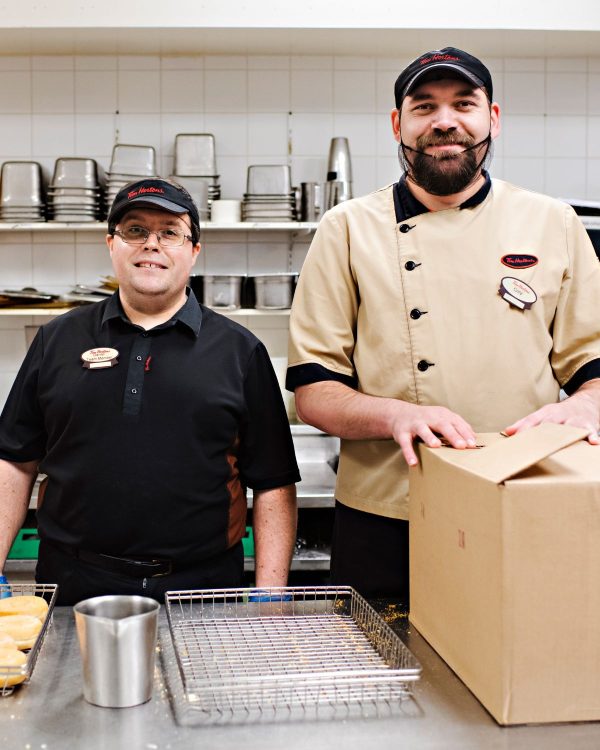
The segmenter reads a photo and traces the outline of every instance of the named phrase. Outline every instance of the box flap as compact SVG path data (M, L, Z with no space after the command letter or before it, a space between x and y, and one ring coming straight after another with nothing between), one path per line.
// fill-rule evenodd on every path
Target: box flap
M562 449L587 437L588 432L581 428L549 423L545 423L510 437L502 438L479 450L456 452L462 454L460 464L463 469L499 484L516 475Z

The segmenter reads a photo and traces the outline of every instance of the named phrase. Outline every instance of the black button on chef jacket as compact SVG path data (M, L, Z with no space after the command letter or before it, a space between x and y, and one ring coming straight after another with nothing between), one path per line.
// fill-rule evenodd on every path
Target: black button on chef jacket
M190 290L186 303L171 320L147 331L127 320L117 293L104 301L71 311L41 327L28 352L0 418L0 458L15 462L37 461L49 479L43 503L37 514L40 538L121 557L163 557L190 564L220 553L238 542L245 532L246 506L245 487L262 491L294 483L300 479L280 388L264 345L245 328L199 304ZM87 369L80 356L89 349L111 347L118 351L118 362L109 368Z

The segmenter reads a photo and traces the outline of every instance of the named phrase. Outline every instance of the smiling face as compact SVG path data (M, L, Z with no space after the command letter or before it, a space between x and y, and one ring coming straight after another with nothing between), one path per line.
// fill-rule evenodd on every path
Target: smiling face
M489 146L486 140L489 135L492 140L499 134L499 108L496 103L490 104L483 90L472 86L464 80L452 78L425 82L404 98L400 111L392 110L392 125L395 139L404 146L404 159L409 178L429 192L435 195L448 195L461 192L477 178Z
M119 235L107 235L107 241L115 274L118 281L120 294L123 304L138 308L146 303L166 309L185 301L185 288L192 268L196 261L200 248L200 244L193 245L191 240L186 239L181 247L165 247L159 244L156 234L150 234L145 242L139 246L126 243ZM130 210L122 217L117 225L117 230L124 230L136 226L144 228L151 232L172 228L178 229L191 236L191 223L188 215L176 215L160 209L139 208Z

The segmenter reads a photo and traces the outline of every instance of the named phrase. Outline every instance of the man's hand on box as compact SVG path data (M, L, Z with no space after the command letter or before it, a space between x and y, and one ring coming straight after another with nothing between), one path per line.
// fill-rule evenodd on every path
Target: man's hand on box
M558 403L546 405L509 426L505 429L505 433L509 436L542 423L549 422L579 427L589 431L588 440L592 445L600 445L599 431L600 427L600 378L583 384L573 395Z
M405 402L398 401L392 416L392 436L399 445L408 464L412 467L418 463L413 441L419 437L429 448L436 448L442 445L441 437L451 446L458 449L472 448L476 447L475 433L470 425L459 415L444 407L438 406L421 406Z

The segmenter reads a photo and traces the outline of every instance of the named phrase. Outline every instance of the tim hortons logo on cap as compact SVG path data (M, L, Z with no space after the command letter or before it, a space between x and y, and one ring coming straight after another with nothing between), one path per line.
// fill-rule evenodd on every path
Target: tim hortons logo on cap
M535 265L539 262L536 256L528 254L506 254L501 259L501 263L506 266L515 269L524 269L529 268Z
M164 194L164 188L150 187L146 188L142 187L137 190L131 191L128 194L128 199L131 199L145 193L157 193Z
M419 62L422 65L427 64L431 62L448 61L459 61L460 59L459 57L447 54L441 55L437 54L435 55L422 58Z

